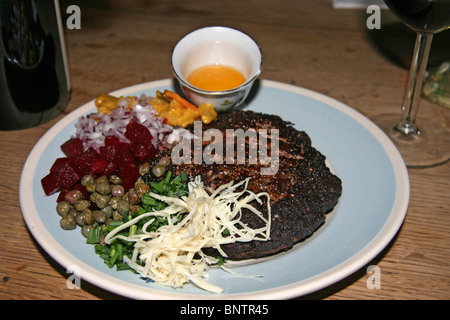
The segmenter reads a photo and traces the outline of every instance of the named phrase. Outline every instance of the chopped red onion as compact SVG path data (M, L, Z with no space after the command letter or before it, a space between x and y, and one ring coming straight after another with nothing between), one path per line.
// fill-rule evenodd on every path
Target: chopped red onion
M190 139L193 137L189 131L183 128L169 125L163 122L163 119L157 116L156 112L149 103L146 95L142 95L136 102L131 113L129 112L127 99L120 99L118 106L110 115L96 112L81 117L75 125L76 131L75 136L81 139L84 144L85 150L92 148L98 151L100 147L104 145L104 140L106 136L116 135L121 141L130 142L125 136L126 127L130 120L134 118L139 123L147 127L154 138L152 141L156 148L167 147L179 142L183 137Z

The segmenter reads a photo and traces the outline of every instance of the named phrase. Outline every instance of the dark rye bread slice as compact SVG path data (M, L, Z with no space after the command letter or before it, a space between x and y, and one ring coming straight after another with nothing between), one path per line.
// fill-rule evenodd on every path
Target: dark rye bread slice
M246 178L252 177L248 185L248 190L258 193L263 191L269 193L271 208L271 231L270 240L263 241L238 242L231 244L223 245L222 249L227 253L228 259L235 260L258 258L278 253L290 248L296 243L308 237L323 224L327 213L331 211L337 203L342 191L341 180L329 170L325 162L325 156L312 146L310 138L305 132L296 130L291 123L283 120L277 116L247 111L237 110L232 112L219 114L218 119L207 125L202 126L203 131L213 128L220 130L225 138L226 129L256 130L257 134L262 129L267 129L269 139L272 129L279 129L279 152L278 169L274 175L261 175L261 163L252 164L248 161L249 149L247 140L245 164L227 164L224 158L223 164L193 164L189 163L177 165L171 164L169 169L177 175L184 171L189 175L193 177L200 175L205 185L216 189L219 185L232 181L236 183ZM252 213L244 212L241 220L254 228L261 226L262 221ZM155 162L164 155L171 156L170 149L159 155ZM266 207L264 203L257 208L266 214ZM218 254L213 250L207 249L203 252L212 255ZM267 142L269 156L271 155L270 138ZM204 148L212 141L203 141ZM223 143L224 149L222 154L225 158L225 143ZM192 146L192 157L194 151Z

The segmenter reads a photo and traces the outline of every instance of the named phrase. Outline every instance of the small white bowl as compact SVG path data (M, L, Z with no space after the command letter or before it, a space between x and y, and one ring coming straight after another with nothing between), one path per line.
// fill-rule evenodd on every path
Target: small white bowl
M199 29L192 32L183 37L175 46L172 53L172 70L182 89L186 97L192 102L197 105L205 103L209 103L215 106L216 111L220 112L229 111L243 102L248 95L253 84L260 74L262 67L262 54L260 49L256 42L246 34L238 30L227 27L219 26L213 26ZM246 79L244 83L238 87L232 89L221 91L209 91L198 88L190 84L186 79L191 72L197 69L209 65L222 65L234 68L242 73Z

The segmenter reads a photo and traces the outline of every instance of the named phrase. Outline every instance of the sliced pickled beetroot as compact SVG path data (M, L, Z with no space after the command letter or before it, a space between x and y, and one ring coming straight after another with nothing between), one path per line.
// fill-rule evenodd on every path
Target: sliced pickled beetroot
M131 163L137 165L138 165L137 159L132 155L130 150L125 151L127 152L121 153L118 157L117 162L120 168L121 163Z
M120 139L116 136L106 136L104 142L105 146L112 146L116 147L121 150L126 150L128 147L129 143L127 142L120 141Z
M61 184L61 188L65 188L68 189L70 188L81 179L82 175L81 171L73 164L72 165L71 161L67 161L64 165L57 169L52 173L54 173Z
M140 124L135 120L131 119L127 125L125 135L130 141L133 141L138 138L145 138L149 140L152 140L153 138L149 130L144 125Z
M111 145L109 146L103 146L99 148L99 157L106 160L117 163L120 159L121 158L121 154L129 152L128 150L128 146L127 144L127 148L123 149L122 147L113 146Z
M130 145L130 149L133 155L136 159L142 163L147 162L153 159L157 154L157 150L154 146L151 140L143 136L136 138L132 141Z
M91 165L91 173L97 174L95 173L101 174L104 172L109 163L107 160L99 158L94 160Z
M127 142L123 142L119 140L116 136L107 136L105 139L105 145L99 148L99 153L101 158L117 163L119 163L124 156L130 154L129 145L131 145Z
M110 161L115 161L117 154L117 148L114 146L106 146L106 145L99 148L99 156L103 159Z
M60 158L62 159L58 159L57 163L53 165L51 170L48 175L41 179L41 184L43 188L46 195L50 195L62 189L70 189L81 179L82 175L80 171L70 160L65 158Z
M104 172L103 174L107 176L109 176L113 174L115 170L119 167L118 166L116 163L112 162L110 162L107 167L106 167Z
M65 196L68 191L71 191L69 190L64 189L60 190L60 192L56 201L58 203L65 200Z
M48 175L40 181L47 196L61 190L58 200L63 199L65 194L70 190L74 188L80 188L80 179L87 174L92 174L96 176L104 175L109 176L114 173L118 174L122 180L122 186L127 190L133 187L139 176L139 163L151 161L157 154L157 150L152 142L153 138L148 128L138 123L135 119L129 121L126 129L125 136L130 142L121 141L117 136L106 136L104 146L100 147L97 151L91 148L85 152L82 140L78 138L71 138L64 143L61 148L66 157L58 158L52 166Z
M50 169L50 172L53 172L57 170L63 166L66 162L70 160L68 157L64 157L60 158L57 158Z
M84 152L84 148L82 140L78 138L70 138L70 139L61 145L61 149L66 156L70 157L74 157L79 155L83 153Z
M119 176L121 177L122 181L122 186L123 186L125 190L130 190L128 189L133 188L136 181L139 176L139 170L138 165L135 164L130 162L121 162L119 165Z
M55 172L51 172L43 178L41 180L41 184L46 195L48 196L60 190L61 186L61 183L58 178Z
M112 174L117 168L117 164L111 161L109 161L105 159L100 158L94 160L91 166L91 173L95 175L104 175L108 176Z
M71 159L72 163L76 165L83 175L88 174L91 170L91 166L94 160L96 160L99 156L99 155L94 149L90 149L85 152Z
M91 173L98 174L103 174L103 173L106 169L108 167L109 163L110 162L105 159L100 158L94 160L91 165Z
M105 147L106 146L116 146L120 144L121 143L119 138L116 136L106 136L104 140Z

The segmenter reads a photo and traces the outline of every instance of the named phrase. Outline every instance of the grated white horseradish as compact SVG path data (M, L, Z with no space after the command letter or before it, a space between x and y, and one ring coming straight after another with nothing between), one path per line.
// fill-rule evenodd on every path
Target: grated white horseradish
M205 290L215 293L222 293L223 289L204 280L208 275L209 266L217 263L218 259L206 255L202 252L203 248L211 247L217 249L223 257L227 256L220 246L224 244L256 240L261 241L267 241L270 237L271 219L269 194L264 192L256 194L246 189L250 178L234 185L230 182L209 193L198 176L196 178L188 183L189 195L181 198L172 198L150 193L153 198L166 202L169 206L163 210L145 213L116 228L105 237L105 242L110 243L116 238L121 238L127 241L135 242L133 255L131 259L124 257L125 262L142 276L151 279L161 285L178 288L190 282ZM115 235L120 231L134 224L139 220L149 216L160 216L168 218L168 225L163 226L154 232L146 231L147 227L151 224L153 219L145 224L142 228L142 234L130 236ZM240 220L244 208L248 209L264 222L264 227L256 229L250 228ZM261 204L263 196L267 197L268 216L264 217L262 213L250 204L253 200ZM177 224L169 217L178 213L186 213L185 217ZM243 191L236 190L243 185ZM227 229L227 236L222 234Z

